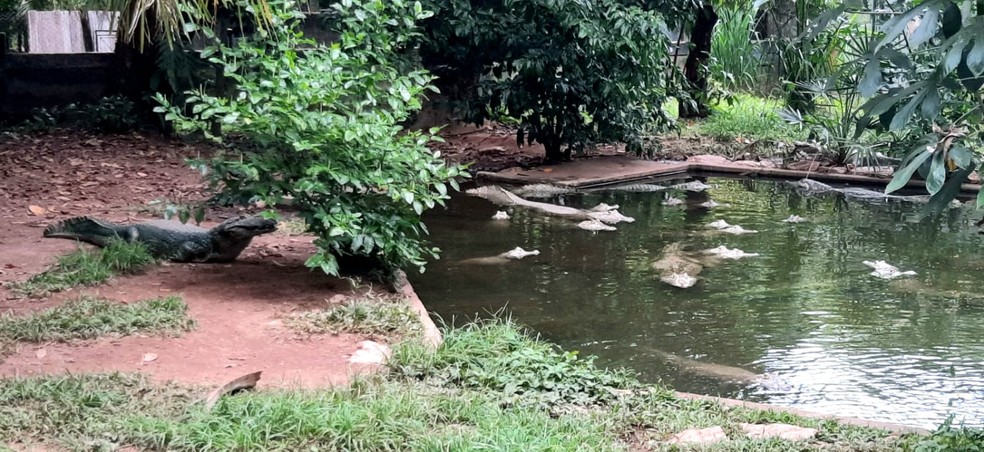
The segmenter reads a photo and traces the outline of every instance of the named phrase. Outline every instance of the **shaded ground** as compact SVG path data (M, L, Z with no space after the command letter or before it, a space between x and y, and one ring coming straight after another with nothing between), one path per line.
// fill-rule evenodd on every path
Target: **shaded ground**
M115 279L106 285L76 289L41 300L15 298L7 287L0 287L0 314L25 314L89 293L124 303L179 293L189 306L189 315L198 322L198 329L179 338L128 337L64 344L23 345L0 365L0 375L25 375L49 372L126 370L144 372L159 380L173 379L187 383L220 383L250 372L263 370L262 385L297 382L310 385L346 383L349 373L368 369L363 365L349 365L346 360L364 338L347 334L301 339L283 328L278 318L287 312L326 306L332 295L351 293L351 284L305 268L303 262L313 249L310 238L277 233L259 237L234 264L165 264L142 275ZM0 143L0 224L5 225L0 237L0 283L22 280L43 270L57 256L72 251L76 245L72 241L40 238L43 228L52 222L82 214L123 222L160 218L159 208L146 204L155 200L185 202L202 198L204 186L199 176L184 163L184 159L207 153L208 149L157 138L134 135L94 137L72 132L61 132ZM207 226L238 213L232 209L209 211ZM153 361L143 361L146 353L157 355Z

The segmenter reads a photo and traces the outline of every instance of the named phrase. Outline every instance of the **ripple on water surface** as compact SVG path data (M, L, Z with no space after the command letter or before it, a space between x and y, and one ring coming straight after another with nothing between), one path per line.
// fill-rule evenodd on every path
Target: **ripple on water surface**
M897 202L848 202L836 196L803 196L784 183L711 178L716 187L704 193L676 193L685 203L681 206L662 206L662 193L604 192L563 196L552 201L585 208L601 202L618 205L637 222L619 224L617 232L595 233L575 229L565 221L515 209L508 223L489 220L499 208L479 198L455 197L446 212L437 211L425 218L434 242L443 250L442 259L428 265L428 272L414 277L413 284L430 309L446 318L470 318L504 309L515 318L560 345L600 356L599 363L632 367L647 381L664 381L678 390L742 398L818 411L933 428L951 413L971 426L984 423L984 299L976 289L984 262L974 251L983 248L968 212L958 209L924 222L916 221L921 205ZM683 290L660 283L650 267L668 245L679 242L688 252L724 246L762 255L705 266L695 287ZM518 246L542 254L499 266L458 265L462 259L495 255ZM863 260L883 260L918 275L889 282L872 277ZM721 219L760 232L738 236L713 232L705 224ZM709 210L697 205L710 199L733 207ZM780 221L795 213L809 221L792 225ZM748 382L748 371L768 375L768 379Z

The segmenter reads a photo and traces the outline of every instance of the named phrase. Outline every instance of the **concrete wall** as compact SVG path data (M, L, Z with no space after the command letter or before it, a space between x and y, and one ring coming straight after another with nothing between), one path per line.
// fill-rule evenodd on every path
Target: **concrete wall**
M117 68L115 54L108 53L58 54L8 54L0 55L0 117L14 119L28 115L32 109L72 103L94 102L109 94L109 87L116 83L115 72Z

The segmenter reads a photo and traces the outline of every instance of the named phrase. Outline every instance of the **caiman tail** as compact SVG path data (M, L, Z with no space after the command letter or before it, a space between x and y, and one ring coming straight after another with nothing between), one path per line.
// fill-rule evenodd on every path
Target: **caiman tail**
M74 217L48 226L43 233L43 237L50 238L62 238L76 240L102 247L106 246L111 239L119 237L117 229L112 226L98 220L87 217Z

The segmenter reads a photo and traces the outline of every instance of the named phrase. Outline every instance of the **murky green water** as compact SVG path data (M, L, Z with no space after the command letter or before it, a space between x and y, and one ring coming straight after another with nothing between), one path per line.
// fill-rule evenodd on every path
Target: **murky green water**
M661 205L664 193L606 192L564 196L550 201L585 208L601 202L621 205L621 212L637 221L617 225L619 231L594 233L572 228L568 221L510 208L511 221L499 222L489 219L499 208L480 198L460 196L426 219L434 242L443 249L442 259L430 264L425 275L410 275L416 290L430 309L444 318L473 318L503 309L550 341L600 357L600 364L632 367L647 381L663 381L678 390L742 398L817 411L933 428L951 414L971 425L984 424L984 296L979 284L984 266L984 239L972 225L974 213L970 208L952 209L937 220L917 221L922 205L912 203L847 201L838 195L803 196L782 182L710 178L705 181L717 186L703 193L675 193L688 203L674 208ZM660 282L650 267L665 246L678 241L697 251L722 245L762 255L705 268L696 287L681 290ZM700 362L728 366L770 376L763 382L735 382L668 358L667 354ZM459 265L462 259L495 255L519 246L542 254L496 266ZM862 261L880 259L919 274L889 282L871 276ZM705 224L718 219L761 232L748 235L709 234ZM732 206L709 210L696 205L709 199ZM781 223L792 213L808 218L808 223Z

